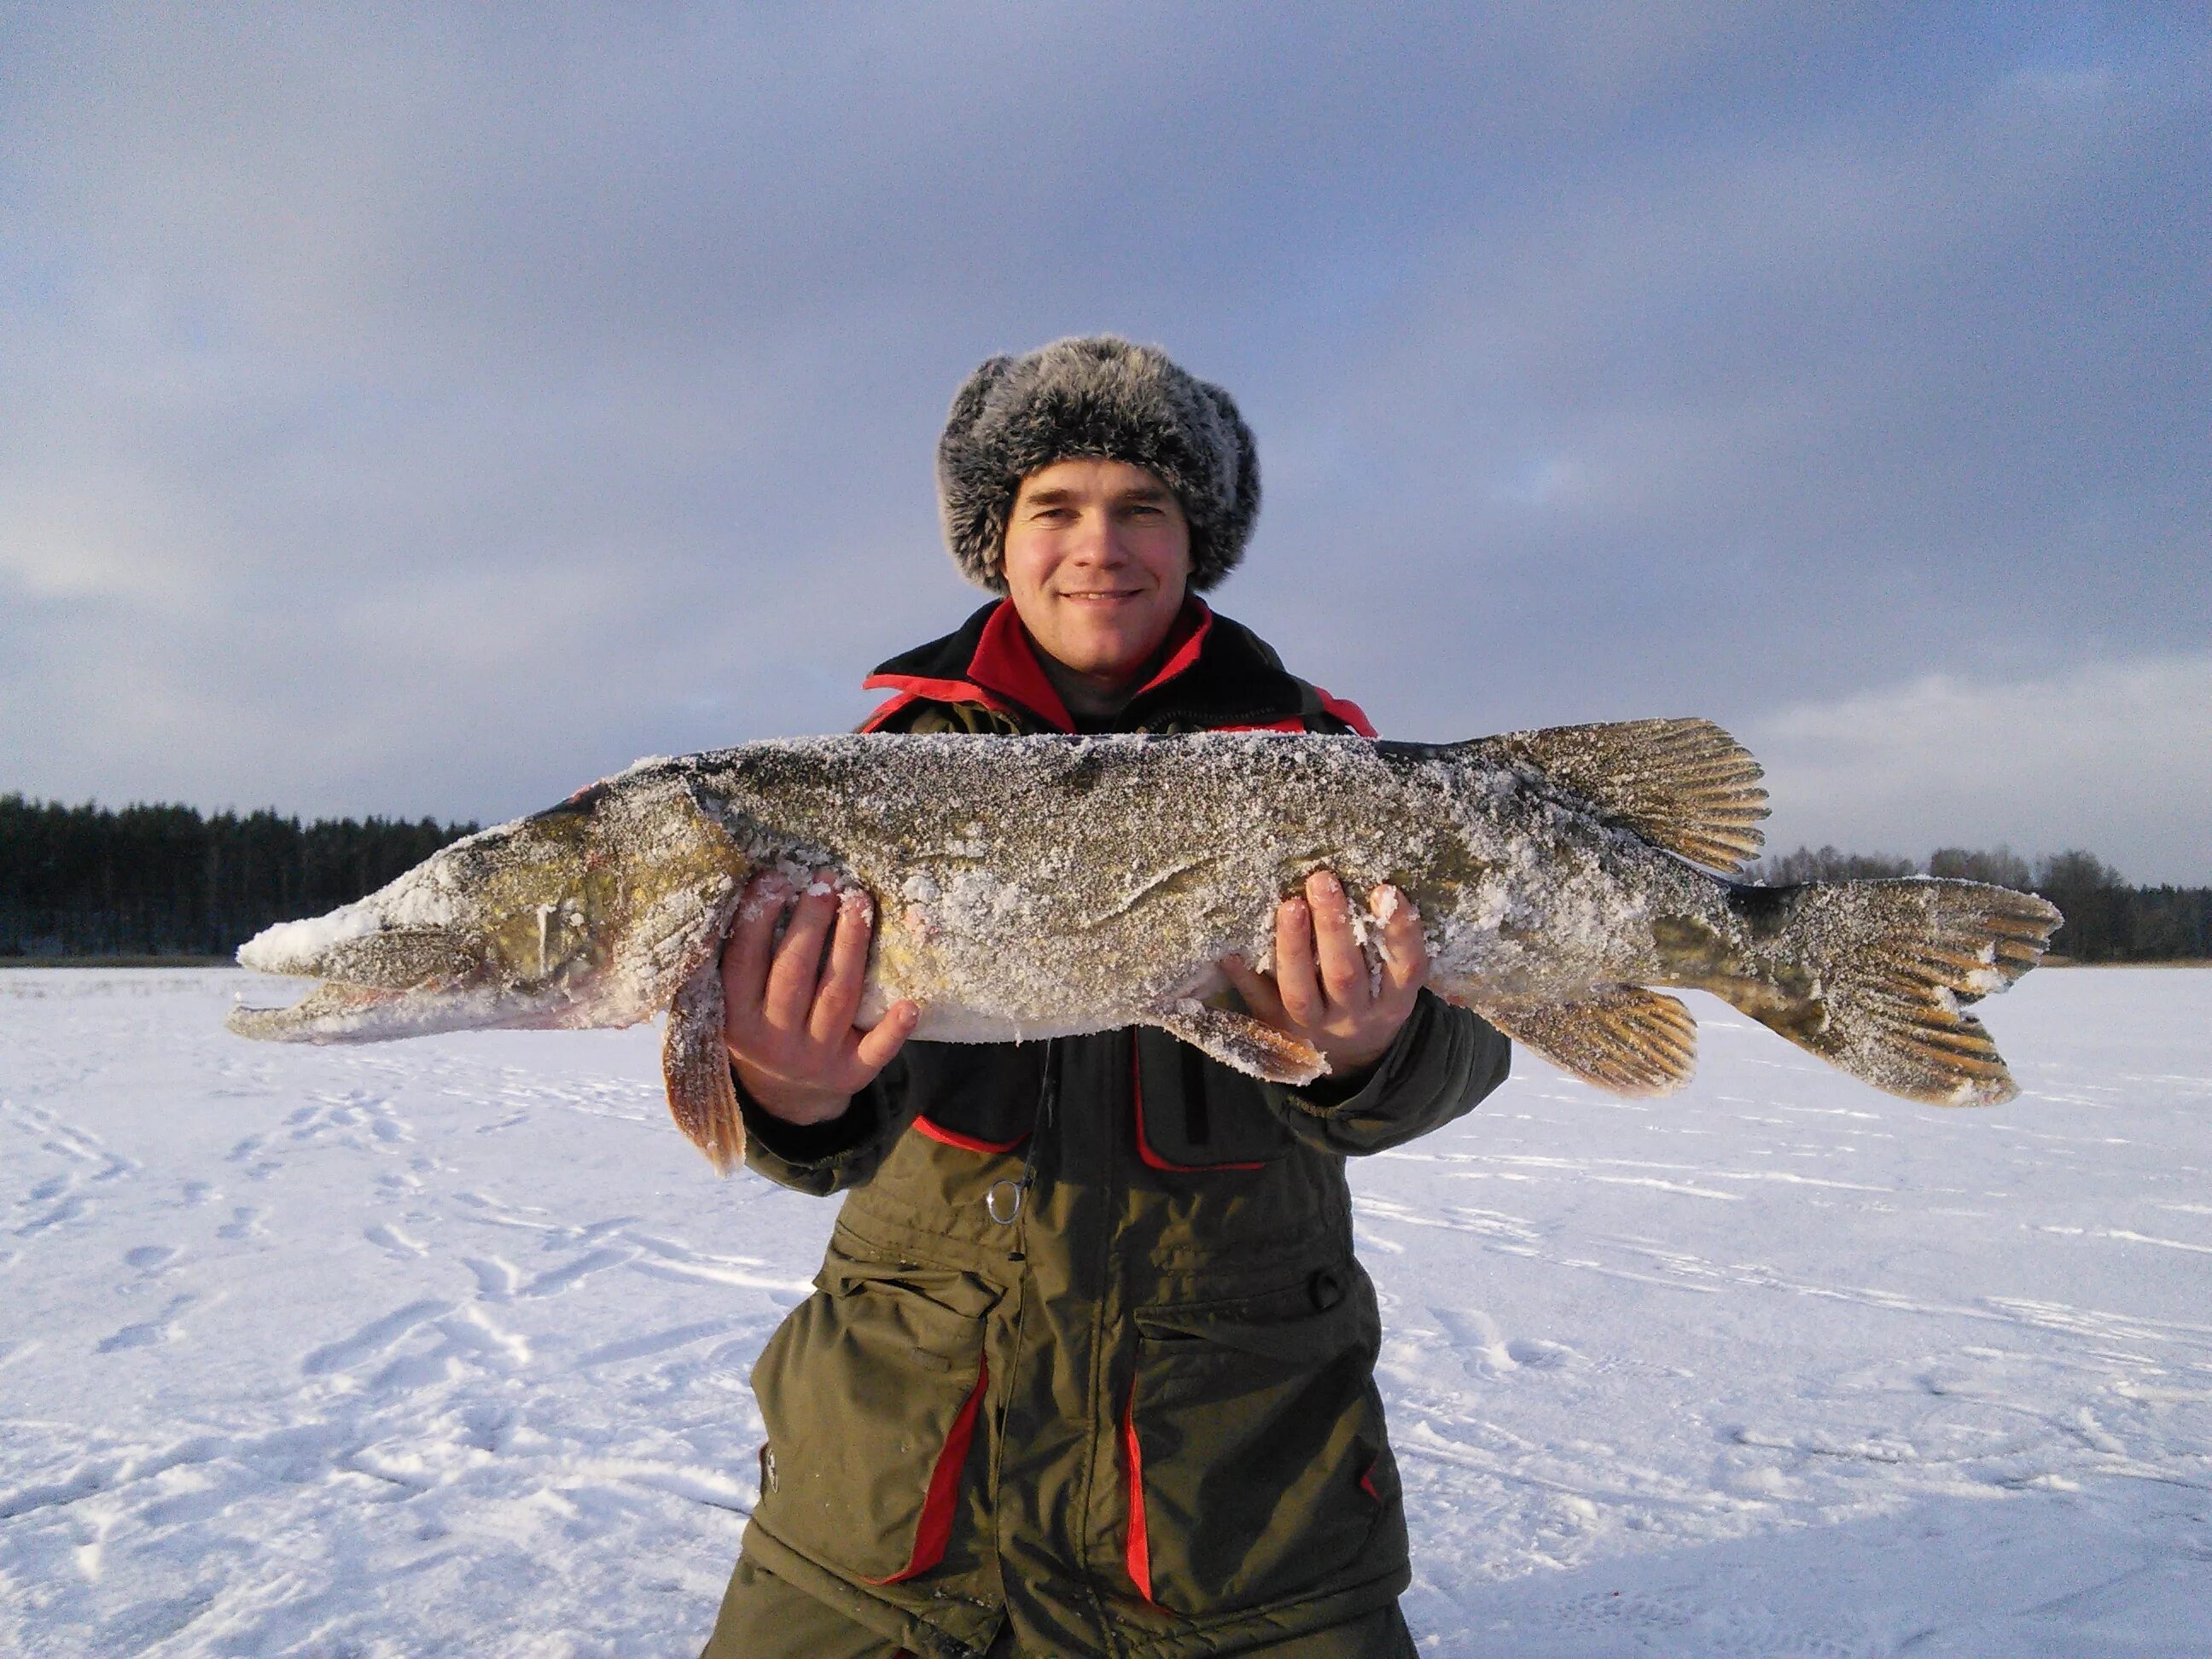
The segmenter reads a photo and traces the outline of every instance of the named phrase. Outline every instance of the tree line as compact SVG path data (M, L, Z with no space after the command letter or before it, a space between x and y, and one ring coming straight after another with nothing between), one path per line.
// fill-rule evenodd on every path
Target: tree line
M369 817L302 821L267 811L204 816L190 806L160 805L109 808L34 802L16 793L0 796L0 956L225 956L272 922L318 914L365 896L477 825ZM1938 848L1923 866L1901 856L1850 854L1826 846L1769 858L1753 866L1753 878L1769 884L1925 874L1979 880L2043 894L2066 915L2052 951L2086 963L2212 958L2212 888L2132 885L2094 854L2075 849L2030 861L2006 849Z
M270 811L206 815L183 805L143 805L116 808L36 802L12 793L0 796L0 957L87 956L227 957L252 935L276 921L316 915L365 896L477 825L369 818L302 821Z
M2066 919L2050 945L2052 954L2082 962L2163 961L2212 958L2212 888L2130 885L2121 873L2089 851L2072 850L2044 856L2033 863L2002 846L1994 849L1939 848L1921 866L1903 856L1846 854L1830 845L1766 859L1753 866L1753 878L1772 886L1815 880L1880 878L1923 874L1982 881L2040 894L2058 907Z

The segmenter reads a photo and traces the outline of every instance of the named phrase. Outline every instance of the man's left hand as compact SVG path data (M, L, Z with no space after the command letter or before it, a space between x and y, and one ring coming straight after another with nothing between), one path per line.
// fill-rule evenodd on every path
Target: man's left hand
M1255 1017L1320 1050L1335 1077L1355 1074L1372 1066L1388 1050L1413 1010L1429 965L1425 936L1415 908L1396 889L1384 884L1373 889L1367 900L1372 930L1379 945L1379 974L1373 973L1352 927L1349 900L1337 876L1321 870L1308 877L1304 895L1283 899L1275 915L1274 972L1261 975L1238 957L1225 958L1221 964Z

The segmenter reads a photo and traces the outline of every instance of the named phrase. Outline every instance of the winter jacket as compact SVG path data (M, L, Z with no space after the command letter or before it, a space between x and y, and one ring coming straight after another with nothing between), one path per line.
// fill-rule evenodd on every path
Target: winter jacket
M1024 1653L1167 1656L1224 1653L1335 1625L1392 1601L1409 1582L1406 1523L1372 1370L1381 1336L1374 1291L1353 1255L1345 1158L1396 1146L1467 1112L1506 1075L1507 1040L1476 1017L1425 993L1391 1049L1356 1087L1291 1089L1254 1081L1149 1027L1016 1045L910 1043L832 1124L796 1127L744 1103L751 1167L799 1191L847 1194L815 1291L771 1337L752 1376L768 1434L745 1556L918 1655L980 1654L1009 1618ZM1162 732L1230 728L1370 732L1358 708L1291 677L1256 635L1190 601L1164 663L1114 728ZM870 729L1017 733L1075 729L1031 653L1011 605L1001 601L949 636L887 663L868 683L893 691Z

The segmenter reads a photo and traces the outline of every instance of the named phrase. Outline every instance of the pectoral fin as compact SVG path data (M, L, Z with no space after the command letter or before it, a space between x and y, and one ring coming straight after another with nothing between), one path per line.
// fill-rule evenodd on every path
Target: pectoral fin
M1186 999L1153 1015L1150 1022L1233 1069L1268 1082L1293 1086L1307 1085L1329 1070L1324 1057L1314 1048L1246 1014L1216 1008Z
M1540 1002L1452 996L1474 1009L1504 1033L1571 1074L1613 1093L1627 1096L1656 1096L1672 1092L1688 1081L1695 1067L1695 1021L1686 1006L1675 998L1630 985L1595 986L1574 1000Z
M663 1072L668 1104L678 1126L726 1176L743 1161L745 1139L727 1051L723 1042L724 1007L719 938L679 988L668 1013L663 1047Z

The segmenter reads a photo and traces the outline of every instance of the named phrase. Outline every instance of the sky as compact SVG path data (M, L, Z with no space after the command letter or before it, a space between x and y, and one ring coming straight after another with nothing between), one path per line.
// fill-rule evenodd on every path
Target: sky
M981 604L941 550L931 460L952 391L981 357L1099 331L1155 343L1233 393L1259 437L1266 502L1245 564L1212 598L1396 738L1438 740L1587 720L1702 714L1728 725L1768 766L1772 839L1922 856L1938 845L2094 849L2133 880L2212 884L2212 31L2198 5L1607 6L864 5L0 8L0 793L492 821L545 805L639 756L851 726L872 703L862 675Z

